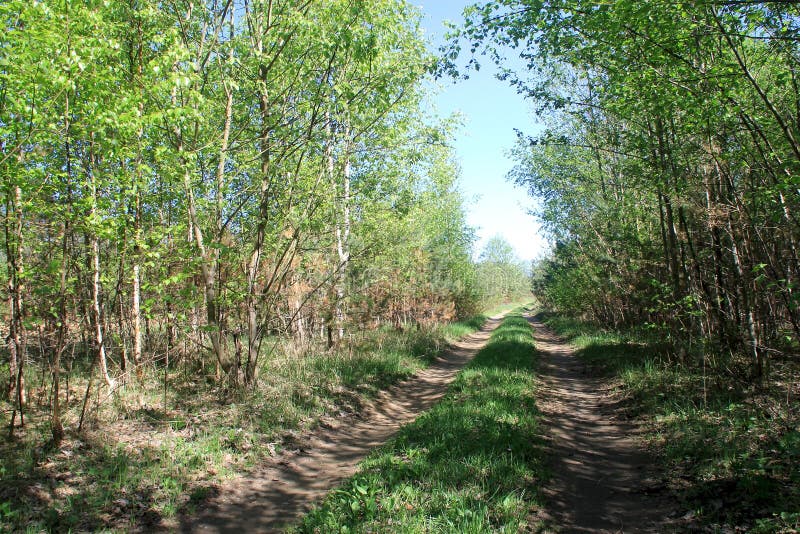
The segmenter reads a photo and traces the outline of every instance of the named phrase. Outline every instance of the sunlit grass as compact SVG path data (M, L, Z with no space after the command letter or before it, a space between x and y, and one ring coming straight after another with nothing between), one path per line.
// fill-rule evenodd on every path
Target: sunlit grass
M499 303L488 305L481 315L485 317L492 317L500 314L506 312L527 307L528 308L532 308L536 306L535 300L530 297L521 297L508 302Z
M535 401L535 353L531 331L527 321L518 314L513 314L494 332L488 344L457 377L445 398L413 423L403 428L392 441L365 459L358 473L330 495L322 505L309 514L296 529L301 532L477 532L498 531L515 532L529 528L531 513L539 506L539 485L545 476L538 412Z

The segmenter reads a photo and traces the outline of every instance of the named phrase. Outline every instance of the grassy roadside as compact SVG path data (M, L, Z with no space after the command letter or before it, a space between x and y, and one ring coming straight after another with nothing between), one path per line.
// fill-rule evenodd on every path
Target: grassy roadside
M546 476L543 465L543 449L535 400L535 353L531 328L519 312L513 312L493 334L487 345L457 377L444 399L414 422L406 426L388 443L370 455L362 464L358 473L329 495L323 504L308 514L296 528L297 532L443 532L474 533L500 530L514 532L528 528L527 521L539 504L538 487Z
M668 363L665 349L654 343L642 343L635 335L601 331L593 326L552 315L545 322L579 349L578 355L586 362L619 381L621 394L627 398L627 408L646 426L648 443L663 461L666 484L683 505L687 518L705 525L713 531L796 532L800 529L800 406L797 389L798 365L794 362L775 362L770 383L762 388L745 387L728 377L722 378L700 364L691 367Z
M38 392L32 389L27 428L13 440L0 439L0 532L81 531L127 531L133 528L146 530L156 525L172 529L179 510L188 509L215 491L220 480L251 468L262 459L278 452L301 431L312 427L324 415L359 410L362 404L382 389L410 376L427 366L448 343L478 329L485 320L484 315L462 322L400 332L390 329L366 333L336 352L280 343L263 364L257 389L222 401L214 380L201 369L184 369L179 364L169 369L166 411L163 404L163 369L146 379L143 387L129 387L110 402L91 403L89 423L83 432L70 431L58 449L46 444L49 434L45 405L36 403ZM71 401L66 408L67 428L75 428L86 382L74 376L70 384Z

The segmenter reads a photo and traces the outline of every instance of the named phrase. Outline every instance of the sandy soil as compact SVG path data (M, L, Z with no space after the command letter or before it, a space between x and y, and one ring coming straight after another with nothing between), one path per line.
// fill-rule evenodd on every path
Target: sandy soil
M627 421L605 382L590 375L583 364L576 357L572 348L536 319L532 318L537 348L541 353L540 374L541 386L538 404L543 413L550 440L552 478L544 492L548 506L539 514L546 524L547 531L585 533L632 532L666 532L674 530L667 519L674 507L656 481L653 463L638 443L635 426Z
M488 340L491 332L500 323L500 317L489 319L481 330L456 343L429 367L412 378L385 391L358 416L327 419L313 432L300 441L303 445L298 449L279 454L258 470L244 477L232 480L221 488L217 498L205 504L195 517L182 517L181 530L185 532L219 533L226 532L277 532L299 517L341 481L354 473L357 465L373 448L384 443L403 425L411 421L441 398L458 372Z

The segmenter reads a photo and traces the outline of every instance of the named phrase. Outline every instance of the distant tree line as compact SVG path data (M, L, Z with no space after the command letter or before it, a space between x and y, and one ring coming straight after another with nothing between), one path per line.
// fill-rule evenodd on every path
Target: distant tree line
M483 302L489 305L493 305L527 299L531 299L531 285L529 272L525 265L516 255L512 246L502 236L494 236L487 241L481 253L477 264L476 289Z

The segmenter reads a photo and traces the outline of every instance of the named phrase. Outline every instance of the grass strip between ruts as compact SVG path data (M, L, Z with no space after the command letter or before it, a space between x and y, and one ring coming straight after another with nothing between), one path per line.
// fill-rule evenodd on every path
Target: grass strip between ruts
M455 532L517 531L524 528L539 504L539 486L546 476L544 444L540 434L539 411L535 405L536 380L535 373L536 355L531 327L518 310L511 313L493 333L488 343L454 381L444 399L414 422L402 428L392 440L369 456L361 465L359 472L330 494L323 503L308 514L295 529L300 532Z

